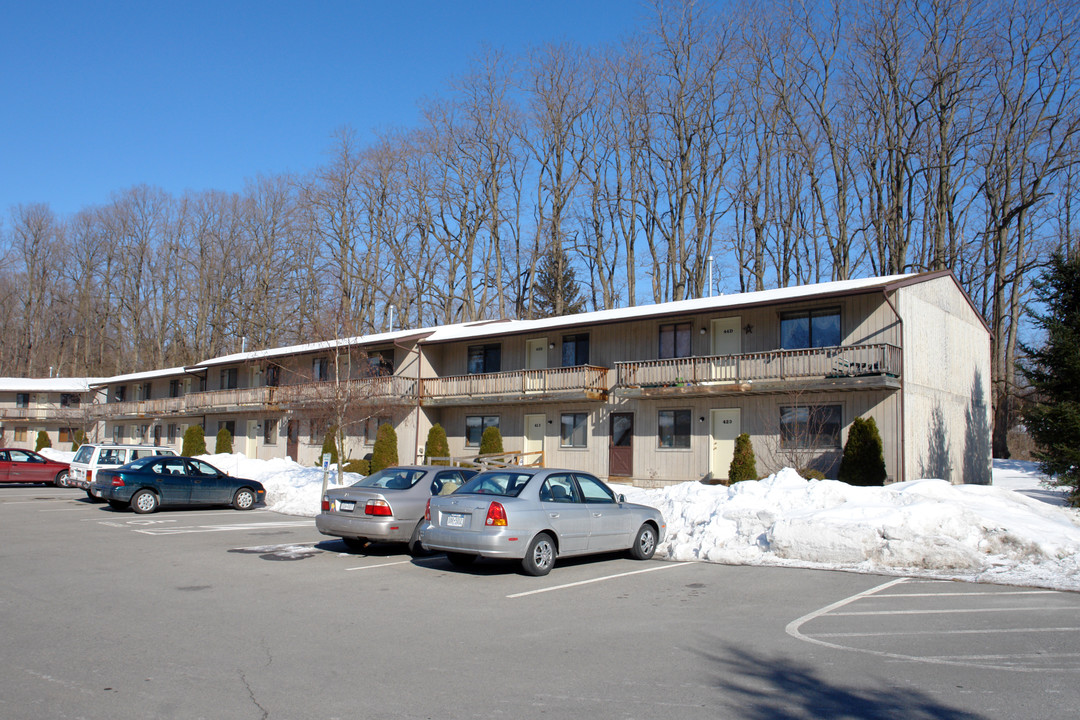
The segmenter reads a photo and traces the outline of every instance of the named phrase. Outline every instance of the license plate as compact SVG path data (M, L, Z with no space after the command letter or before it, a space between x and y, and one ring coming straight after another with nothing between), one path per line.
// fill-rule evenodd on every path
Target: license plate
M96 497L102 497L102 491L98 490L94 490L93 493Z
M338 501L338 510L344 512L351 512L354 510L356 502L352 501Z
M462 514L447 514L445 525L449 527L464 527L465 521L465 516Z

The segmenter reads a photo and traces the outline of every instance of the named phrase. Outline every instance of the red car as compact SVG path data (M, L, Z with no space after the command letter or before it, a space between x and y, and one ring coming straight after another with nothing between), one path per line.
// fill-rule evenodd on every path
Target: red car
M65 462L59 462L51 460L33 451L20 449L0 449L0 483L37 483L54 484L59 487L65 487L69 471L69 464Z

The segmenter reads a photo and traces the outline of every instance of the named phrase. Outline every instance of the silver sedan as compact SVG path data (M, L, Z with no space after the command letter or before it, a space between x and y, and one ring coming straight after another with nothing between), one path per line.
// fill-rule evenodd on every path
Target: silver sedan
M322 499L320 514L316 518L316 527L322 534L341 538L350 550L359 550L372 541L406 542L414 555L422 551L418 540L420 527L423 523L427 500L433 495L452 492L476 474L475 470L438 466L403 466L383 469L367 476L351 486L328 490Z
M463 567L479 557L518 559L527 573L538 576L548 574L557 558L625 550L638 559L650 559L664 536L666 525L661 513L656 508L627 502L597 478L587 473L557 469L508 468L480 473L452 494L430 498L420 541L425 549L446 552L450 562Z

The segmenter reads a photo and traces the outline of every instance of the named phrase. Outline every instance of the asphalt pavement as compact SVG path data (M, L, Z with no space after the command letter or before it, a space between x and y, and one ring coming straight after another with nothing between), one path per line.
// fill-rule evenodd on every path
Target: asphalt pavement
M90 502L80 490L0 486L0 609L3 613L3 649L0 653L0 718L535 718L1080 718L1080 594L836 572L632 560L620 555L562 561L544 578L525 576L514 565L485 561L459 571L439 555L413 559L400 546L374 545L364 554L349 554L339 541L318 535L312 519L227 509L173 510L142 517Z

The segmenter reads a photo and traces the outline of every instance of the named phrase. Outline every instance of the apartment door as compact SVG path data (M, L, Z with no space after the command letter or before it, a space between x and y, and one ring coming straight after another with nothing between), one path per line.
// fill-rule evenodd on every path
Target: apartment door
M530 371L541 371L547 369L548 343L546 338L526 340L526 368ZM525 386L526 392L538 392L545 389L544 385L546 373L540 372L526 372Z
M631 477L633 473L633 413L612 413L610 417L609 450L609 476L626 477Z
M523 449L526 454L522 459L522 464L543 466L543 455L546 424L546 414L526 414L524 417L525 433Z
M714 358L713 363L713 380L734 381L738 379L738 355L742 353L741 338L741 317L728 317L711 320L711 354Z
M258 421L253 419L246 422L246 440L245 455L249 458L257 458L257 449Z
M290 419L287 424L287 456L298 462L298 451L299 421Z
M709 467L710 477L715 480L727 479L729 475L730 465L734 455L735 441L741 431L740 408L731 409L714 409L710 411L710 462Z

